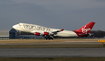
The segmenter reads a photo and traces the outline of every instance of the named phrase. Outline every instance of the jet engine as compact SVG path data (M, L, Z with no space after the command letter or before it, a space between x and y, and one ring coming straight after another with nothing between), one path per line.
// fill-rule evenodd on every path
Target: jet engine
M49 35L49 33L47 32L42 33L45 35Z
M36 37L37 36L40 36L40 33L39 32L35 32Z

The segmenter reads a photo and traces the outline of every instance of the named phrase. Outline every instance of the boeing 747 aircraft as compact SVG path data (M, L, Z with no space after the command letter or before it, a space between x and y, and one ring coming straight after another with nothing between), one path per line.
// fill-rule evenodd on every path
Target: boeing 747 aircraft
M91 31L95 23L96 22L89 22L89 23L77 30L70 31L62 29L59 29L49 28L37 25L24 23L20 23L13 26L13 28L19 31L27 32L35 34L37 36L42 36L47 39L53 39L55 37L85 37L90 35L90 31Z

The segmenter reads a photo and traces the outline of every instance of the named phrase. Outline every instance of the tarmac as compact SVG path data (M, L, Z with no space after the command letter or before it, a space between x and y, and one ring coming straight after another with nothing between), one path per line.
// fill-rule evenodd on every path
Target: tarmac
M5 49L0 49L0 57L105 57L105 48L7 48Z
M0 48L0 57L105 57L105 48ZM33 45L38 44L36 45L41 44L102 44L98 42L98 39L64 39L66 40L59 39L61 40L0 40L0 45Z

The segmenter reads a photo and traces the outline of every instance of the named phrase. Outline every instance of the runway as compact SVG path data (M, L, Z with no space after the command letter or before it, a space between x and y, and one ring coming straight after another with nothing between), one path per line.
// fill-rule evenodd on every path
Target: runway
M101 46L101 43L98 42L98 39L78 39L80 40L74 39L58 40L35 40L31 39L27 40L22 40L19 39L15 40L0 40L0 57L105 57L105 48L96 48ZM77 48L77 46L82 46L80 45L86 46L83 48ZM84 48L86 47L89 46L94 48ZM67 48L68 46L73 46L68 48ZM75 46L76 46L76 48L71 48ZM50 46L50 48L48 47L45 46ZM93 47L98 46L95 48ZM14 49L13 47L14 45ZM36 46L40 46L38 47ZM43 47L44 45L44 49ZM41 49L40 47L41 46ZM51 48L52 47L54 48Z
M0 57L105 57L105 48L7 48L5 49L0 49Z
M35 40L31 39L27 40L29 39L15 39L17 40L13 39L14 40L8 39L10 40L0 40L0 45L35 45L48 44L102 44L98 42L98 39L62 39L48 40L39 40L41 39Z
M57 45L62 44L103 44L101 43L97 43L99 42L95 43L90 43L82 42L80 43L76 42L72 42L70 43L0 43L0 45L40 45L53 44L59 44Z

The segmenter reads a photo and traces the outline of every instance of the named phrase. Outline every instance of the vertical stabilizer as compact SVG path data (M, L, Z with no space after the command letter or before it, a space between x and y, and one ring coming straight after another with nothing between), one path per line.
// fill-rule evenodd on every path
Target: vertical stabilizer
M78 32L82 34L89 34L93 27L95 23L96 22L89 22L89 23L77 30L76 32Z

